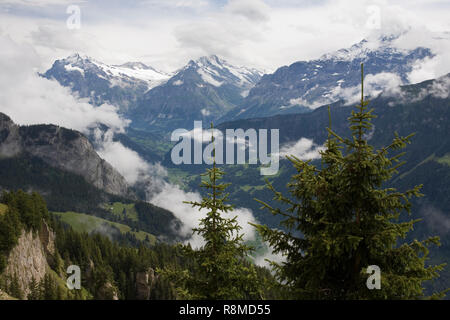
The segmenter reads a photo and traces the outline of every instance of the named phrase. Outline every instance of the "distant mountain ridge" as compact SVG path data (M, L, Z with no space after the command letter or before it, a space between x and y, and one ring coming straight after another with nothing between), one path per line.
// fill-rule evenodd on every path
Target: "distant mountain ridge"
M215 120L242 103L249 90L258 82L262 75L261 71L244 67L235 67L219 57L213 55L208 57L202 57L196 60L192 60L165 83L147 92L143 97L134 111L128 115L133 121L133 125L146 128L159 128L163 130L170 130L176 128L192 128L194 120L202 120L206 122Z
M202 120L205 124L213 120L216 124L232 120L308 112L322 105L348 99L359 83L359 66L364 61L366 72L366 83L372 92L380 92L390 86L409 83L408 77L415 63L434 55L431 49L423 47L407 50L398 48L395 41L404 35L400 34L364 40L349 47L322 55L320 58L308 61L299 61L287 66L280 67L273 74L266 74L256 69L234 66L216 55L201 57L195 60L191 60L183 67L170 74L159 71L140 62L128 62L121 65L110 66L92 59L75 54L65 59L57 60L43 76L50 79L54 79L64 86L70 87L75 94L88 99L96 106L106 102L117 106L122 114L132 121L131 126L140 129L156 132L169 132L176 128L192 128L193 120Z
M192 125L193 120L215 120L240 104L253 86L260 80L263 72L256 69L234 66L215 55L201 57L196 60L191 60L182 68L170 74L159 71L141 62L129 62L119 65L108 65L89 57L74 54L64 59L56 60L50 69L41 75L48 79L54 79L64 86L71 88L72 92L82 98L88 98L91 103L97 106L107 102L119 108L120 112L133 121L134 126L148 129L165 130L179 126L188 124Z
M54 79L59 82L62 86L70 87L73 92L82 98L88 98L93 105L100 105L104 103L108 103L117 106L122 112L126 112L130 108L136 103L137 99L150 89L163 83L169 79L171 75L157 70L140 62L128 62L121 65L109 65L98 61L92 58L76 53L64 59L56 60L50 69L45 72L42 76L48 79Z
M407 76L412 70L413 63L433 55L430 49L421 47L411 50L398 50L393 43L399 36L387 36L374 40L364 40L346 49L341 49L335 52L322 55L319 59L295 62L289 66L284 66L278 69L272 74L265 74L258 84L250 90L249 94L240 107L231 111L219 121L225 121L248 118L272 116L278 114L286 114L308 112L322 105L339 101L347 95L349 90L358 85L360 81L359 70L360 64L364 63L366 76L372 77L372 89L384 89L382 83L394 78L405 85L409 83Z

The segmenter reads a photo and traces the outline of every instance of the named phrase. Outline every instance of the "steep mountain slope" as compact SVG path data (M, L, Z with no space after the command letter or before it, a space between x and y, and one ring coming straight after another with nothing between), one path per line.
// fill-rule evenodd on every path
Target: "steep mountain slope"
M175 128L192 128L194 120L203 120L207 122L218 118L234 108L241 103L248 92L259 80L262 74L258 70L232 66L224 60L214 56L202 57L195 61L191 61L164 84L154 88L144 95L135 111L129 114L134 126L149 129L171 130Z
M16 245L9 254L6 268L4 272L4 276L11 279L17 277L19 287L25 298L30 294L32 289L30 285L33 279L38 283L43 280L45 276L51 269L47 260L53 260L55 252L54 233L49 228L46 223L42 223L42 228L37 234L30 231L22 230ZM48 235L47 239L44 235Z
M100 158L87 138L79 132L52 125L17 126L9 117L0 112L0 156L3 158L15 157L25 153L42 160L50 166L82 176L86 181L95 187L109 193L124 196L129 195L128 185L123 177L108 163L104 160Z
M393 43L398 37L391 36L369 41L364 40L347 49L342 49L330 54L326 54L316 60L295 62L289 66L281 67L272 74L264 75L259 83L251 90L242 105L225 116L221 121L268 116L282 114L308 112L315 108L328 103L332 103L345 98L352 94L352 89L359 84L359 72L360 64L364 62L366 73L366 84L369 84L373 91L378 90L387 84L391 86L397 82L408 83L407 74L412 71L412 63L432 55L429 49L420 47L413 50L404 50L396 49Z
M66 225L62 224L49 213L42 198L37 194L27 194L20 191L1 194L0 203L7 208L0 216L0 300L18 298L16 299L46 300L125 299L174 298L172 288L159 281L153 270L164 265L171 265L177 249L167 244L154 244L150 249L144 241L134 244L139 250L134 247L120 246L99 233L105 233L98 231L95 235L75 231ZM66 280L71 273L67 273L67 269L71 264L80 267L81 289L68 290Z
M88 98L92 104L97 105L108 103L119 107L120 111L124 112L136 105L137 99L150 89L163 83L169 79L170 75L156 70L140 62L130 62L120 65L108 65L86 56L81 56L77 53L64 59L56 60L51 68L45 72L42 76L49 79L54 79L64 86L68 87L81 98Z
M56 212L77 212L92 215L128 226L132 231L125 233L131 243L137 242L135 238L142 235L139 231L147 232L161 240L171 241L178 238L180 222L171 212L138 200L121 175L110 165L98 156L90 142L81 133L52 125L16 126L8 116L0 113L0 190L16 190L35 191L41 193L47 202L49 209ZM110 204L118 202L136 207L134 217L122 214L114 214L110 209Z
M450 212L450 204L446 195L450 191L446 172L450 173L448 158L450 154L450 140L447 135L450 130L450 74L441 78L399 88L396 93L391 91L380 95L369 103L377 117L374 121L375 128L371 135L371 142L378 147L389 144L395 132L405 136L415 131L416 134L403 159L407 161L394 181L397 186L405 187L407 178L412 185L426 182L416 176L416 170L429 166L435 169L428 171L428 183L424 188L428 191L423 203L431 200L430 204L443 212ZM329 124L327 105L308 113L281 115L263 118L245 119L220 124L217 128L223 132L227 129L280 129L280 150L284 148L287 154L293 153L300 156L309 150L305 147L294 148L295 144L304 139L311 141L311 147L322 145L327 137L326 128ZM239 166L232 165L225 168L226 173L224 180L233 183L230 188L232 200L236 206L250 207L257 218L275 227L278 223L271 216L260 211L258 203L252 200L254 197L266 200L271 198L270 192L264 187L266 177L260 175L258 166L253 165ZM353 107L337 103L331 106L332 129L339 134L348 136L347 120ZM289 163L281 158L279 174L268 178L280 189L284 189L294 171ZM201 165L172 165L169 151L165 158L164 164L169 167L174 167L193 175L203 171L205 167ZM192 175L192 179L184 180L188 187L196 189L200 182L200 178Z
M255 69L234 66L214 55L192 60L184 67L171 74L164 73L139 62L130 62L120 65L108 65L86 56L75 54L64 59L56 60L51 68L41 75L48 79L54 79L62 85L71 89L73 93L82 98L88 98L91 103L98 106L104 103L108 103L118 107L120 112L133 121L132 126L154 131L170 131L174 128L188 125L192 126L192 120L215 120L241 103L250 90L261 78L262 72Z
M422 239L427 236L434 235L440 236L442 247L432 249L432 263L449 263L450 257L450 166L450 79L450 74L438 79L401 87L382 94L370 101L369 107L374 108L374 114L378 117L373 120L374 129L369 135L370 143L379 148L389 145L394 137L395 132L402 136L415 133L411 144L405 149L406 153L401 159L406 161L388 185L404 191L416 185L423 184L422 192L424 197L413 200L411 219L424 219L416 224L410 238ZM263 118L243 119L221 124L217 128L223 132L227 129L280 129L280 149L286 146L285 154L293 154L304 159L305 153L324 143L328 135L326 129L329 125L328 108L324 106L308 113L281 115ZM232 183L227 190L230 194L229 199L237 207L249 207L259 221L272 227L279 227L279 220L261 207L254 199L259 199L279 207L279 202L273 202L273 194L265 185L265 177L269 180L277 190L288 196L287 184L296 171L290 162L281 158L279 173L273 176L261 176L258 165L247 165L243 166L231 165L225 167L224 183ZM342 136L349 137L348 124L347 120L354 107L336 103L331 106L331 117L332 129ZM196 165L184 165L176 166L171 164L169 152L165 164L183 172L179 177L188 176L184 180L186 188L197 189L201 182L198 172L204 171L206 166ZM437 281L427 286L440 290L450 287L450 270L448 266ZM309 149L307 144L304 139L311 142ZM319 160L312 160L319 166ZM401 217L406 218L406 212Z

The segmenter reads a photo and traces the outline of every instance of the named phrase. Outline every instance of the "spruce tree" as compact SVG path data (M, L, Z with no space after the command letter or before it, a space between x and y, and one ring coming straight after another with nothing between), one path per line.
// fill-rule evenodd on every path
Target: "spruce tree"
M39 285L39 284L34 277L33 275L30 283L29 286L29 291L30 291L27 297L28 300L40 300L41 296Z
M412 136L401 137L396 134L390 145L376 150L368 141L368 135L373 127L372 120L376 116L367 107L369 102L364 99L364 72L361 64L361 101L348 119L351 138L344 138L337 134L329 127L325 150L321 152L321 165L316 166L310 161L303 161L294 156L287 156L297 171L288 185L290 196L285 196L268 183L268 187L274 192L274 200L281 202L284 209L276 208L262 201L257 200L273 214L282 216L284 230L274 230L262 225L256 226L263 239L269 242L275 252L285 254L286 261L282 263L271 262L279 281L287 287L294 299L418 299L425 298L423 282L435 278L444 265L426 266L429 244L440 244L437 237L407 242L404 238L418 220L400 219L402 213L411 214L411 197L421 197L419 185L403 193L387 186L391 178L402 164L399 150L405 148ZM369 265L379 266L381 273L381 288L369 290L366 283L370 274L366 273ZM441 298L444 293L432 295Z
M16 273L15 273L10 277L9 287L7 291L11 296L16 298L20 300L24 299L24 297L19 281L18 277Z
M204 245L197 250L188 245L183 247L183 252L186 258L192 261L192 269L180 271L173 269L157 270L177 286L179 297L191 299L211 299L215 300L230 299L262 299L261 291L255 268L248 260L248 255L252 248L244 244L243 235L239 232L241 228L237 221L237 217L229 218L223 216L227 213L233 211L233 206L228 204L228 195L225 191L229 184L219 183L225 172L216 166L215 155L215 147L212 152L213 162L212 168L207 170L202 176L207 178L202 181L201 186L208 190L207 195L203 197L201 202L184 202L200 209L207 209L206 216L200 220L199 227L192 230L204 239ZM214 134L210 142L214 143ZM213 130L213 124L210 129Z

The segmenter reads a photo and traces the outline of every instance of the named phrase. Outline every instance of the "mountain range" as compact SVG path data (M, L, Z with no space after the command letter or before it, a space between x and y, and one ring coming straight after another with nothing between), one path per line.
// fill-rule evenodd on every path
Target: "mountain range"
M306 61L299 61L287 66L280 67L273 74L264 74L260 70L244 67L237 67L214 55L202 57L188 62L184 67L171 73L162 72L138 62L130 62L120 65L108 65L91 58L77 54L57 61L41 76L58 81L61 85L69 87L76 96L89 99L94 105L109 103L117 106L122 114L132 121L132 127L154 132L169 132L176 128L192 128L193 120L201 120L205 123L212 121L218 123L231 120L286 114L309 112L322 105L342 100L349 100L355 91L360 80L358 65L364 61L366 72L366 83L374 96L387 87L410 83L408 75L413 69L414 64L433 56L433 52L428 48L423 47L407 50L397 48L395 42L401 36L385 36L375 39L362 41L350 47L326 54L317 59Z
M92 104L97 105L108 103L117 106L120 112L133 121L133 126L153 131L165 131L188 125L192 126L193 120L203 120L207 121L215 120L222 116L242 103L249 90L261 79L262 72L255 69L234 66L214 55L189 61L187 65L173 73L169 74L158 71L142 63L126 63L119 66L113 65L108 65L91 58L75 54L67 58L55 61L52 67L41 76L50 79L54 79L64 86L70 87L73 93L82 98L88 98Z
M395 37L383 37L374 41L363 40L347 49L342 49L322 56L318 59L307 61L299 61L287 66L279 68L272 74L264 75L257 85L253 87L239 109L231 110L221 121L247 118L262 117L282 114L308 112L322 105L348 99L354 88L360 84L360 64L364 63L366 79L366 85L370 83L372 91L380 91L387 87L386 81L393 80L400 84L409 84L408 74L413 70L414 63L433 55L430 49L421 47L410 50L399 50L394 45Z
M407 162L392 179L391 186L403 191L417 184L423 184L424 197L413 203L412 217L424 219L411 236L419 238L432 234L441 236L442 248L431 253L434 262L445 262L450 258L449 219L450 143L448 137L450 118L450 74L420 83L410 83L409 75L416 63L433 56L433 52L425 46L403 51L395 46L396 37L381 37L374 42L364 40L352 46L309 61L299 61L268 74L252 68L237 67L214 55L189 61L184 67L171 73L162 72L140 62L129 62L119 65L109 65L89 57L77 54L55 61L52 67L41 75L71 89L73 94L97 106L107 103L117 107L120 114L132 121L126 132L115 135L114 140L133 150L148 162L161 162L169 171L168 181L180 184L185 190L203 192L198 189L205 166L174 166L170 160L171 143L166 135L176 128L192 128L193 120L202 120L205 126L214 121L217 129L279 129L282 154L302 155L321 146L327 138L326 128L329 124L328 104L330 108L332 130L349 138L347 119L352 109L350 102L360 83L360 64L364 62L368 94L376 117L369 141L377 148L390 142L396 131L401 135L416 133L403 158ZM18 126L6 115L0 113L0 189L34 191L41 193L49 208L64 222L83 231L100 232L106 225L121 229L120 240L135 246L143 241L149 246L157 239L164 241L182 240L179 234L181 223L172 212L147 203L135 186L129 186L121 175L96 153L92 138L79 132L52 125ZM258 166L225 166L224 182L230 182L229 193L233 205L251 209L258 221L277 228L279 221L271 215L262 211L254 198L270 201L272 195L265 185L264 177L260 175ZM287 192L286 186L295 170L287 160L281 159L279 173L269 179L277 190ZM435 287L444 288L450 283L450 273L446 270Z

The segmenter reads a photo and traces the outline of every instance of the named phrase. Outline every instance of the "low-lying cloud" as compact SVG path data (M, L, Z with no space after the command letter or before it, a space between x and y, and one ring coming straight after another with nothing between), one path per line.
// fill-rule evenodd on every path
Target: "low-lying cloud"
M69 88L63 87L55 81L46 79L39 76L38 71L41 65L39 57L31 46L17 43L8 37L0 36L0 71L0 111L11 117L13 121L21 125L40 124L54 124L86 133L94 132L98 154L107 161L121 173L130 184L135 184L139 179L148 178L146 174L149 170L148 164L135 152L127 148L117 141L112 141L115 133L123 132L130 122L118 114L116 107L106 104L96 107L92 106L86 99L80 99L73 95ZM98 128L99 124L103 124L110 128L104 135Z
M311 160L320 158L320 151L324 150L324 146L319 146L313 142L313 140L305 138L302 138L297 141L288 143L283 146L280 151L280 156L283 157L290 156L294 156L302 160Z
M382 93L383 96L389 98L395 98L395 101L388 102L390 107L394 106L398 104L414 103L422 100L429 96L439 99L446 99L450 97L450 75L446 75L430 82L424 87L417 91L410 92L409 90L403 90L399 87L392 89Z
M122 131L130 122L121 117L114 106L105 104L95 108L86 101L73 96L68 88L63 87L56 82L41 77L37 74L41 66L39 57L31 46L17 43L7 36L0 36L0 71L0 111L9 115L16 123L24 125L40 123L50 123L77 130L86 133L98 123L102 123L115 130Z
M149 202L172 212L183 224L181 230L181 236L188 238L187 242L191 244L195 248L201 247L204 243L203 239L197 234L192 234L192 229L199 226L199 220L205 217L207 213L206 209L199 210L198 207L193 207L183 201L187 201L202 202L202 196L197 192L184 191L178 186L159 179L157 183L159 190L151 192L148 197ZM254 240L256 235L254 227L248 224L257 222L251 210L246 208L235 208L234 210L222 215L227 218L237 217L237 222L243 228L238 232L242 234L245 241Z
M442 236L449 234L450 230L450 219L446 213L435 207L428 204L423 206L420 210L420 214L424 217L425 222L432 231L437 233Z
M382 93L396 94L400 91L400 87L403 83L399 75L393 73L384 72L376 74L367 74L364 79L364 96L375 97ZM356 86L348 87L343 87L339 86L334 89L331 95L333 101L342 100L347 104L357 103L361 98L361 85Z
M114 133L111 129L103 134L97 128L94 133L96 144L98 145L97 152L101 157L107 161L124 176L128 183L135 184L139 180L148 179L148 172L150 168L148 163L140 157L138 153L125 147L122 143L113 140Z

